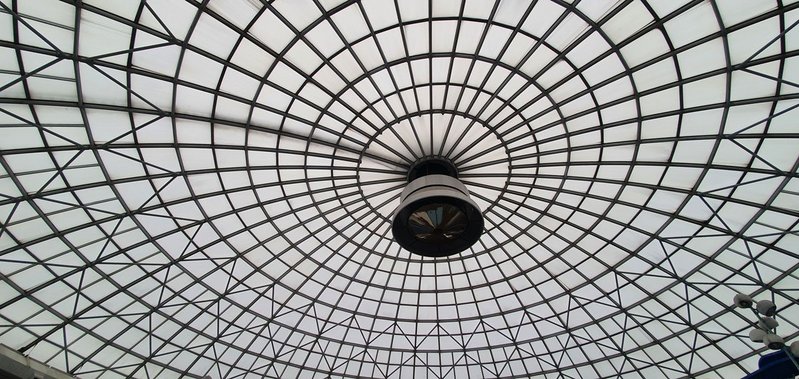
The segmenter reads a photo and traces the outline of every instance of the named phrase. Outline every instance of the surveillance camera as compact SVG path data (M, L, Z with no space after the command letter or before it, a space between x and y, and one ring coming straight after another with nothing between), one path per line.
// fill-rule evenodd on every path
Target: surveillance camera
M794 341L790 346L790 351L794 356L799 357L799 339L798 341Z
M740 293L735 295L734 300L734 305L740 308L751 308L753 304L753 300L750 296Z
M763 341L763 337L767 334L764 330L757 328L753 328L749 333L749 337L752 342L761 342Z
M759 321L758 320L758 325L761 329L768 330L772 330L776 328L779 324L776 320L770 317L761 317Z
M756 307L757 312L765 316L770 317L776 315L776 305L772 301L768 300L762 300L757 302Z
M784 342L783 338L775 334L766 334L763 338L764 345L773 350L779 350L784 346Z

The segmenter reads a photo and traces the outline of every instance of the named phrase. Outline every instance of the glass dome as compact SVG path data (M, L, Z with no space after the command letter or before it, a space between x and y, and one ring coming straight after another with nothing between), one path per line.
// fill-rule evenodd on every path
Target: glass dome
M263 377L516 378L736 378L755 369L764 346L748 341L751 317L732 307L733 296L740 292L777 303L781 334L789 341L799 336L799 126L799 2L787 1L335 0L130 0L36 1L0 0L0 320L0 344L81 378ZM478 242L463 253L438 259L410 254L391 238L391 219L412 164L427 155L447 158L483 213L485 226Z

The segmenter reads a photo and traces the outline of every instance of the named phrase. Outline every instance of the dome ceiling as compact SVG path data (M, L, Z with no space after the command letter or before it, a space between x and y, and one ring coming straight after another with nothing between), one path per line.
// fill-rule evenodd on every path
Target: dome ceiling
M77 2L0 0L0 34L0 343L79 377L330 377L453 378L740 377L754 369L762 345L749 342L750 316L731 309L733 294L741 292L772 300L781 307L780 332L789 339L798 334L799 182L799 90L799 3L780 1L424 1L86 0ZM411 166L429 156L450 160L485 217L480 241L460 254L435 259L411 254L392 240L391 219Z

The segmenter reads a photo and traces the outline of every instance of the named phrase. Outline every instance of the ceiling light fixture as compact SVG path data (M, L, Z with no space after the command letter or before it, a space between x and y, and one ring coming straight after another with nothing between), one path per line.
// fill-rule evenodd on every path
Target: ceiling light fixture
M435 257L447 256L458 253L472 246L480 237L484 224L483 217L479 208L471 199L467 187L457 179L457 170L449 160L439 157L428 157L420 160L411 167L408 176L408 184L401 194L401 202L393 216L392 230L395 239L402 247L411 252L422 256Z

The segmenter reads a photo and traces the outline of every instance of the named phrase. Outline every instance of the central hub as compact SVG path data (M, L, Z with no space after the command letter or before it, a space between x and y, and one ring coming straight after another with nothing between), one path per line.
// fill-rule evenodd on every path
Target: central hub
M408 173L407 179L409 183L423 176L435 174L446 175L454 178L458 178L458 172L456 168L448 159L439 157L426 157L420 159L411 166Z
M401 194L401 203L393 217L392 230L395 240L406 250L423 256L436 257L446 256L461 252L474 244L479 238L484 225L483 218L479 209L469 196L468 190L457 178L457 170L451 162L443 158L431 157L421 159L410 168L408 175L409 183Z

